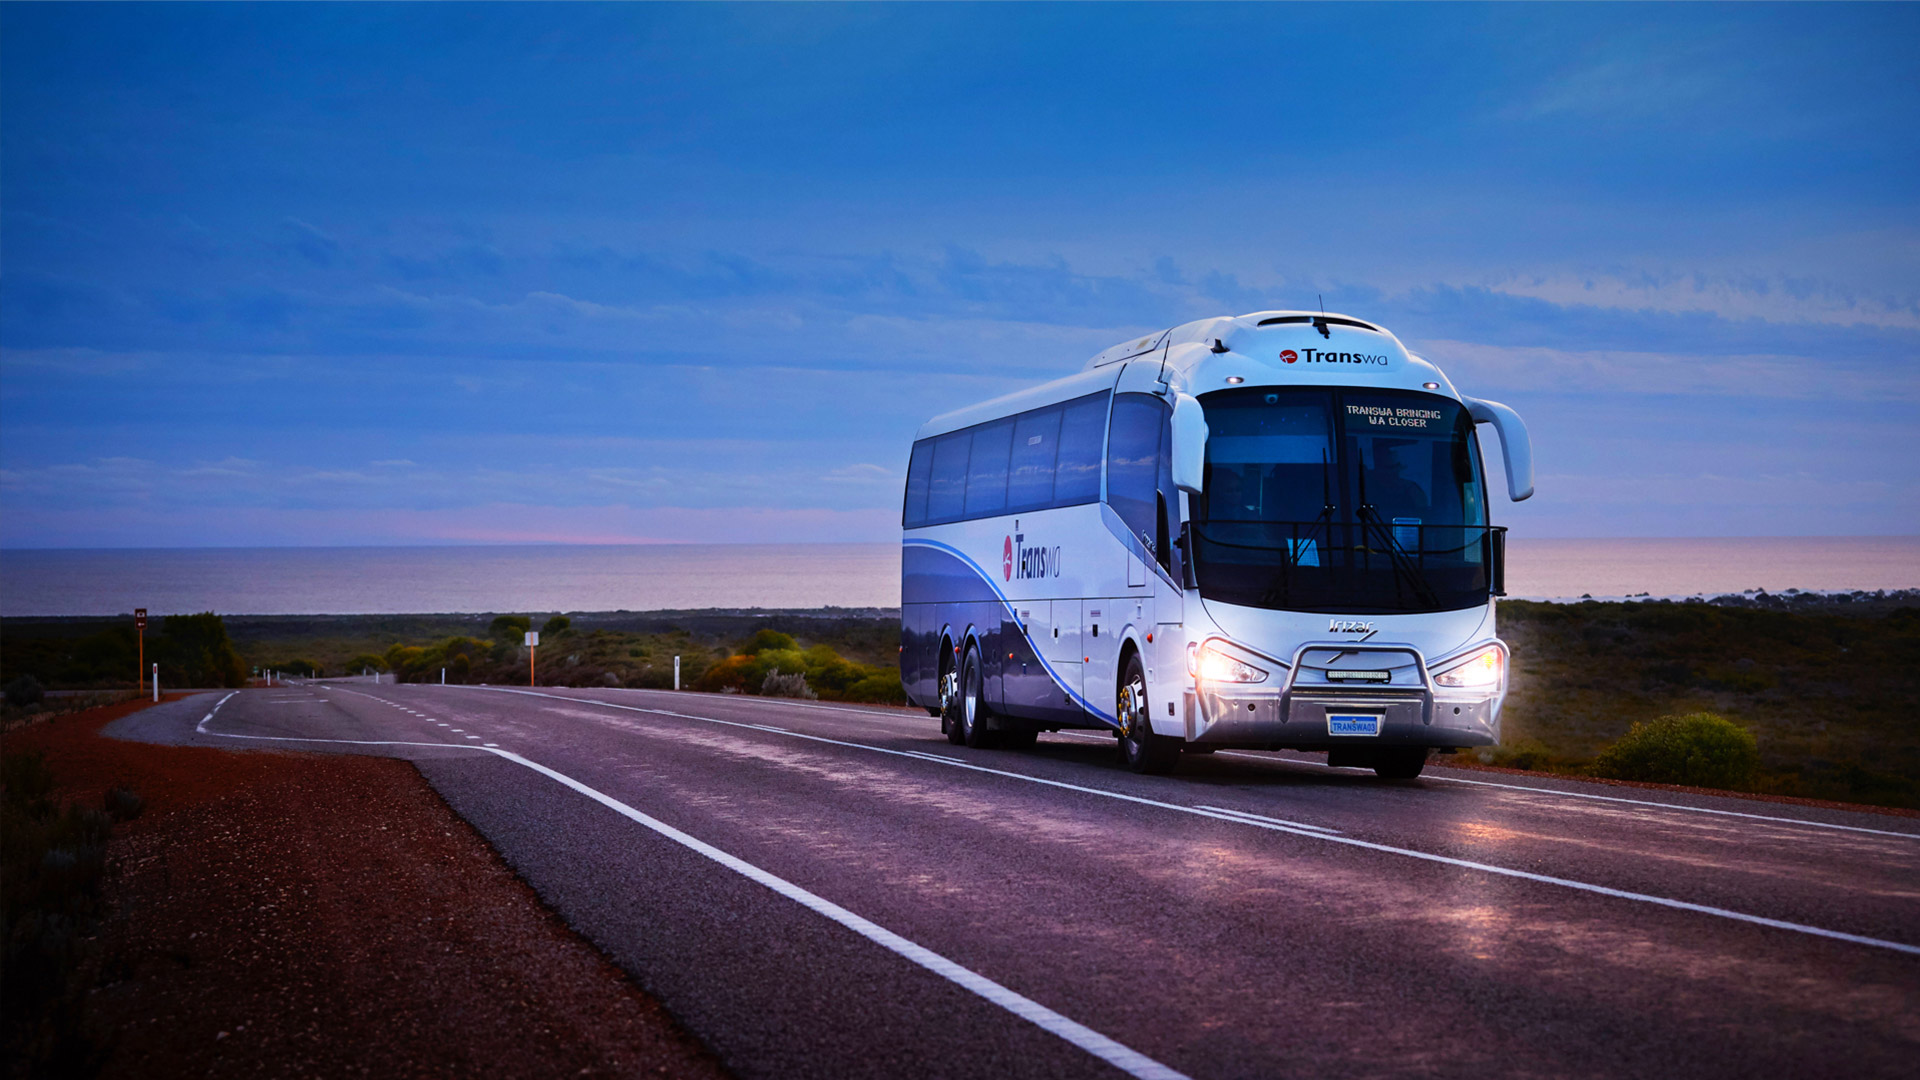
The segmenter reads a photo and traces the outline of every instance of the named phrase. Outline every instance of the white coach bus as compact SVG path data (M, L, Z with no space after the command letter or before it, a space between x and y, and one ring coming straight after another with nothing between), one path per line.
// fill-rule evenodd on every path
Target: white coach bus
M1531 449L1523 422L1506 406L1460 395L1440 370L1372 323L1336 314L1275 311L1198 321L1128 342L1096 355L1080 373L928 421L912 448L904 499L901 678L911 700L939 717L950 741L971 746L1030 747L1041 730L1100 728L1116 734L1125 764L1140 772L1169 772L1183 754L1230 748L1328 750L1330 763L1371 767L1383 778L1417 777L1431 750L1497 743L1509 652L1495 633L1495 598L1503 593L1504 528L1491 526L1476 425L1490 424L1499 436L1511 499L1532 495Z

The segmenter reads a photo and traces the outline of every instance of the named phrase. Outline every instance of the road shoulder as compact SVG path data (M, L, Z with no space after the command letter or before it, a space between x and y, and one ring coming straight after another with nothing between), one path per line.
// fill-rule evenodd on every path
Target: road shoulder
M104 1057L106 1075L416 1074L725 1076L716 1059L620 971L558 920L476 832L456 816L408 762L382 758L160 746L102 737L99 729L129 709L120 706L7 734L7 753L42 750L66 798L96 805L107 788L125 784L147 799L146 814L114 830L104 888L106 913L79 976L88 987L84 1027Z

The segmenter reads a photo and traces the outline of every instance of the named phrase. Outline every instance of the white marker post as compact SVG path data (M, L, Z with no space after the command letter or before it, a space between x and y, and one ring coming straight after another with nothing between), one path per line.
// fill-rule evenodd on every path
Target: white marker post
M524 641L529 650L529 687L537 686L535 680L535 657L539 640L539 632L527 631Z
M158 662L152 664L152 700L157 703L160 699L160 690L158 682Z
M673 663L673 689L677 691L681 689L681 680L680 676L681 660L681 656L675 655Z
M444 667L440 669L440 684L444 686L446 683L446 670Z

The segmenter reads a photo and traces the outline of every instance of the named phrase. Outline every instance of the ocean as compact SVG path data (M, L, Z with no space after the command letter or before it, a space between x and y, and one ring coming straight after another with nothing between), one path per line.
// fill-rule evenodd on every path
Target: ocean
M156 615L210 610L226 614L355 614L649 610L712 608L894 607L899 603L899 546L891 543L856 544L398 547L25 550L0 550L0 616L115 615L144 606ZM1848 538L1640 539L1512 539L1507 585L1511 596L1544 599L1711 595L1755 589L1829 592L1920 587L1920 536Z

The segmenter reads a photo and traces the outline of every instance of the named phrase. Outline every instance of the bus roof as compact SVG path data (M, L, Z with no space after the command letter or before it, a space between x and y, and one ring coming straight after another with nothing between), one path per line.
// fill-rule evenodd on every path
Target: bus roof
M1439 368L1409 352L1393 334L1372 322L1336 312L1271 310L1200 320L1130 339L1097 353L1078 373L937 416L920 427L915 441L1074 397L1114 387L1127 359L1151 356L1162 361L1161 373L1174 387L1196 395L1228 385L1251 384L1367 385L1421 390L1459 397Z

